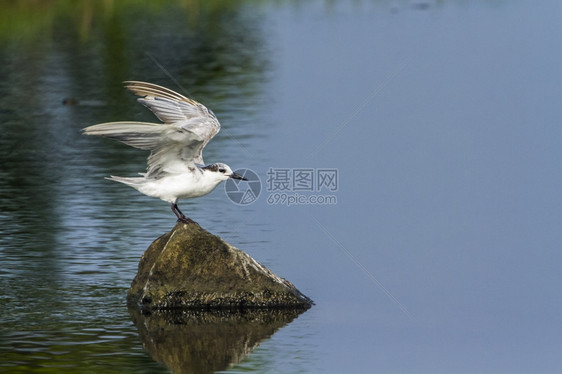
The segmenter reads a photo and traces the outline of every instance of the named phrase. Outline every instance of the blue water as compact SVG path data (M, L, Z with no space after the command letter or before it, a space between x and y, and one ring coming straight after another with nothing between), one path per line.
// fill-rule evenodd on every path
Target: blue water
M0 371L42 371L54 366L72 371L167 372L166 366L146 352L125 305L126 293L144 249L175 224L168 205L102 178L108 175L131 175L143 171L146 154L114 142L79 135L81 127L110 120L154 120L121 86L122 80L135 79L159 83L199 100L216 113L224 128L204 151L205 162L224 161L234 169L249 168L261 176L262 190L256 203L240 206L229 201L222 185L205 198L179 203L185 213L294 284L317 304L251 350L241 361L224 368L225 372L314 373L556 373L562 370L561 212L562 98L562 5L557 1L490 1L383 1L244 4L225 8L202 7L197 19L194 8L173 4L156 9L138 6L127 12L98 5L91 23L58 14L37 37L0 38L0 149L3 160L0 172L0 333ZM270 189L268 171L336 170L337 189L298 190L291 182L285 191ZM336 200L323 204L286 204L295 195ZM65 97L76 98L80 105L62 106ZM78 14L89 14L83 2Z

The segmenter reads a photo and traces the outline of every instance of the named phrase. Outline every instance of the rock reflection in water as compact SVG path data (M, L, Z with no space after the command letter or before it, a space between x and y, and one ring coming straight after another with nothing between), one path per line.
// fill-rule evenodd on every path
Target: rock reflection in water
M162 363L174 373L209 373L224 370L239 362L247 355L261 342L272 336L279 329L290 323L305 310L250 310L233 312L220 310L212 311L172 311L145 313L132 306L128 311L139 332L140 338L144 348L151 356L155 360Z

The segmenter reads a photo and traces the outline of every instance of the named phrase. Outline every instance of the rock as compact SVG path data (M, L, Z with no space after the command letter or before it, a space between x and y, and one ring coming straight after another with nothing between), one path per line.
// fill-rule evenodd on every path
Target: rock
M294 309L308 309L314 302L300 292L288 281L279 277L240 250L205 230L195 223L178 223L172 230L154 241L145 252L140 261L137 274L131 285L127 299L129 305L137 305L146 310L159 310L188 309L195 310L260 308L269 309L289 308Z

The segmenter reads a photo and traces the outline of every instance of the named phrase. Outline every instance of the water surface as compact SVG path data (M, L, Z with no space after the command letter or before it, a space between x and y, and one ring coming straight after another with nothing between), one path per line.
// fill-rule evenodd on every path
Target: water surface
M508 373L519 372L552 373L561 371L561 191L562 55L560 45L562 6L556 1L481 1L420 2L407 1L226 3L181 1L164 4L145 2L9 2L0 8L0 154L3 162L0 171L0 369L9 372L167 372L174 367L148 347L145 333L125 305L126 293L143 252L153 240L173 227L174 219L168 205L102 178L108 175L133 175L144 170L146 154L118 143L80 135L80 128L99 122L132 119L151 122L154 117L120 86L130 78L161 84L201 101L216 113L224 128L205 150L205 162L220 161L257 172L262 181L262 195L253 205L233 205L221 187L204 198L179 203L185 213L290 281L317 303L311 310L252 339L246 350L234 350L231 361L220 364L225 372L320 373ZM336 204L267 204L269 169L335 169L338 173L337 191L287 191L304 195L335 195ZM186 328L185 320L153 320L181 340L203 327ZM188 373L200 366L182 367Z

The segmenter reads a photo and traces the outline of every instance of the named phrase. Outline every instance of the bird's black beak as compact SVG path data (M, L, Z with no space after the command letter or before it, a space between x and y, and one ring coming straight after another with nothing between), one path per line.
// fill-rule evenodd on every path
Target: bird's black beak
M238 174L234 173L233 172L230 176L231 179L236 179L246 181L249 180L244 177Z

